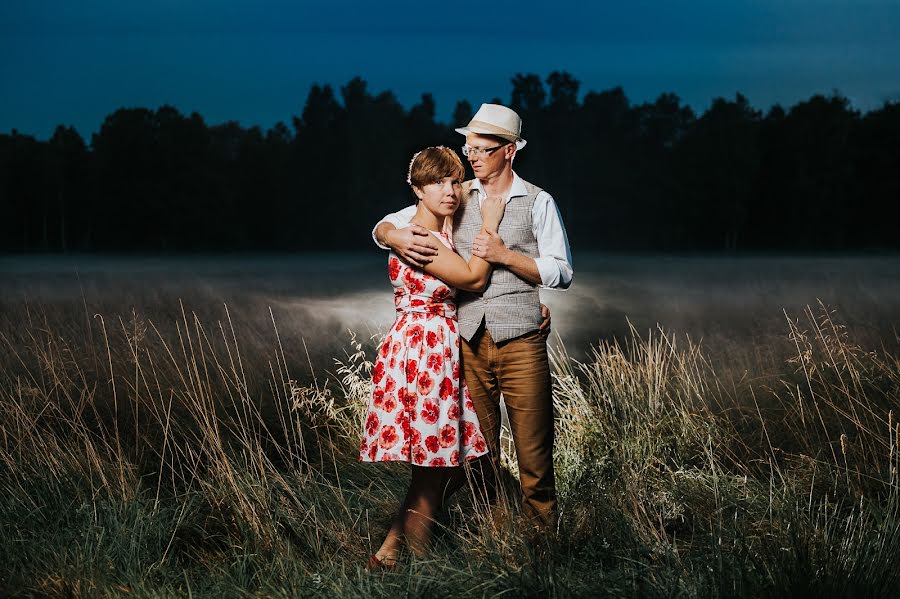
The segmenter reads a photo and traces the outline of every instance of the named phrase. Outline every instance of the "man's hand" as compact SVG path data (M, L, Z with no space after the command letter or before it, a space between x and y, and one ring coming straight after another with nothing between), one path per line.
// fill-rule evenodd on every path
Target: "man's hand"
M505 200L499 196L489 196L482 201L480 207L483 226L487 230L496 232L504 214L506 206Z
M541 315L543 320L539 327L539 331L544 335L549 335L551 328L551 318L550 309L545 305L541 302L540 307Z
M478 234L475 238L473 244L473 255L477 256L492 264L505 264L505 262L508 250L499 235L495 232L486 231Z
M438 248L435 241L431 238L428 230L419 225L412 225L403 228L389 230L384 236L384 243L393 250L402 259L408 263L421 268L432 261L434 256L438 254Z

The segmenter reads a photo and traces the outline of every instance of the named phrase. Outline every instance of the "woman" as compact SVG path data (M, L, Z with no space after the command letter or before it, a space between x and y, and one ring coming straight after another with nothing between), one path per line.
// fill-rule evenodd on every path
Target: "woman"
M392 251L389 257L389 276L393 286L397 318L382 343L373 370L374 388L365 420L360 455L362 461L407 461L411 463L411 481L405 498L380 549L370 559L370 568L395 566L404 541L418 554L426 551L430 542L432 524L440 505L443 488L452 468L488 452L466 385L460 375L459 354L460 340L456 322L456 307L453 301L456 288L478 292L488 284L491 265L475 256L468 263L455 253L449 232L453 214L459 206L464 167L456 153L446 147L429 147L413 156L407 179L417 199L417 209L410 222L428 229L440 250L431 262L421 269L402 262ZM489 198L481 203L483 230L496 233L506 205L500 198Z

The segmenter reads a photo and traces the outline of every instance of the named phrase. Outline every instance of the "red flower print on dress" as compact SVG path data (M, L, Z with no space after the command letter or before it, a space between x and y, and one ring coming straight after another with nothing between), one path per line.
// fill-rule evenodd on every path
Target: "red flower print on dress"
M399 352L401 348L401 344L400 341L394 341L391 347L391 354L392 356L396 356Z
M432 377L428 372L423 370L418 374L417 388L420 395L425 396L429 394L432 389L434 385L434 381Z
M400 400L406 410L415 413L416 408L417 398L415 394L410 392L405 388L400 388L398 393L398 397L402 395L402 397Z
M433 353L428 355L427 362L427 367L436 373L441 371L443 367L444 361L443 355L439 353Z
M387 376L386 374L384 389L386 393L391 392L395 389L396 383L394 379L388 374Z
M412 461L418 465L424 464L427 458L427 453L424 448L420 445L415 445L412 451Z
M425 438L425 445L429 452L434 453L438 452L439 448L439 442L437 436L431 435Z
M401 268L401 264L399 260L392 256L389 260L389 275L391 280L396 280L399 274Z
M481 434L477 434L472 445L473 449L477 452L482 452L486 451L486 443L484 438Z
M458 362L453 365L453 371L452 375L454 379L458 380L459 378L459 364Z
M384 388L376 387L373 391L373 406L379 409L383 409L384 401Z
M418 363L414 360L411 359L406 361L405 368L407 383L412 383L416 378L418 371Z
M391 425L386 425L382 427L379 437L379 445L382 449L387 450L391 449L397 444L399 437L395 427Z
M448 408L447 412L447 416L449 420L454 421L458 421L460 414L460 408L458 403L452 403Z
M370 460L374 461L376 458L378 450L378 444L373 442L371 446L369 447L369 451L368 455Z
M440 435L439 439L441 447L450 447L456 443L457 437L457 433L456 428L449 424L442 426L440 431Z
M416 428L411 426L409 429L409 439L410 443L414 446L421 445L422 440L421 433Z
M430 465L432 467L445 467L447 464L446 459L442 457L436 457L431 460Z
M421 276L418 275L414 269L406 269L403 276L405 285L411 294L418 295L425 291L425 283Z
M432 294L432 296L435 301L442 302L447 299L450 295L451 291L448 287L444 285L440 285Z
M443 343L445 339L445 335L443 327L439 327L435 330L429 331L427 334L427 343L430 348L434 348L438 343Z
M446 321L450 331L455 333L456 331L456 327L454 322L451 318Z
M451 360L453 356L453 354L452 350L449 346L444 348L444 356L446 360Z
M413 325L408 328L406 332L407 341L412 348L417 348L421 343L425 334L422 325Z
M425 301L421 299L415 298L410 300L410 305L413 307L420 307L425 305Z
M387 394L384 398L383 406L383 410L388 413L392 412L397 408L397 402L395 396L392 394Z
M410 429L410 420L408 414L405 412L398 412L395 418L395 423L399 426L403 434L404 438L408 438Z
M383 342L379 350L379 354L382 358L386 358L389 352L390 348L390 342L386 340L387 341Z
M421 411L421 416L423 421L428 424L433 424L437 422L440 414L440 409L437 403L431 400L426 399L423 404L423 408Z
M385 373L385 369L383 361L377 361L373 368L372 376L374 384L378 385L383 377Z
M440 384L439 395L442 400L446 400L450 398L453 392L453 384L452 380L448 377L444 377Z
M449 462L451 466L458 466L459 464L459 450L455 450L451 453Z
M380 423L378 417L374 412L370 412L367 418L365 428L366 426L366 431L369 436L373 436L377 433Z
M473 422L467 421L463 423L463 445L470 445L473 438L478 432L478 428Z

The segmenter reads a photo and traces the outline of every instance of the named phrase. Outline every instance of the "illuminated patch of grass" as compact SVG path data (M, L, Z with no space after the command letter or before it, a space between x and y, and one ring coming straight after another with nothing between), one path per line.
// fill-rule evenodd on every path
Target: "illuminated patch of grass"
M103 596L433 596L687 596L885 596L900 593L900 524L898 494L900 364L894 355L859 347L823 306L787 323L785 341L795 356L761 385L720 380L699 347L662 332L632 336L626 344L599 344L582 363L559 351L554 356L561 528L551 534L535 534L515 512L486 509L462 492L439 523L434 550L427 559L409 558L397 572L370 574L362 568L384 533L407 479L405 464L367 465L356 461L359 428L368 392L371 345L351 337L346 354L301 385L289 368L305 348L283 347L273 318L268 353L246 356L226 310L220 322L206 324L186 310L164 330L138 316L88 319L84 327L29 318L5 319L0 339L0 595Z

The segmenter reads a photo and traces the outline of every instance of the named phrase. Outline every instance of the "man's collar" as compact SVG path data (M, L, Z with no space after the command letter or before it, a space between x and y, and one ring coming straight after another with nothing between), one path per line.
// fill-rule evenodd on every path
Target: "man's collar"
M514 170L513 173L513 181L510 190L509 199L516 197L529 195L528 194L523 181ZM473 180L470 191L477 191L480 198L487 197L481 181L477 178Z

